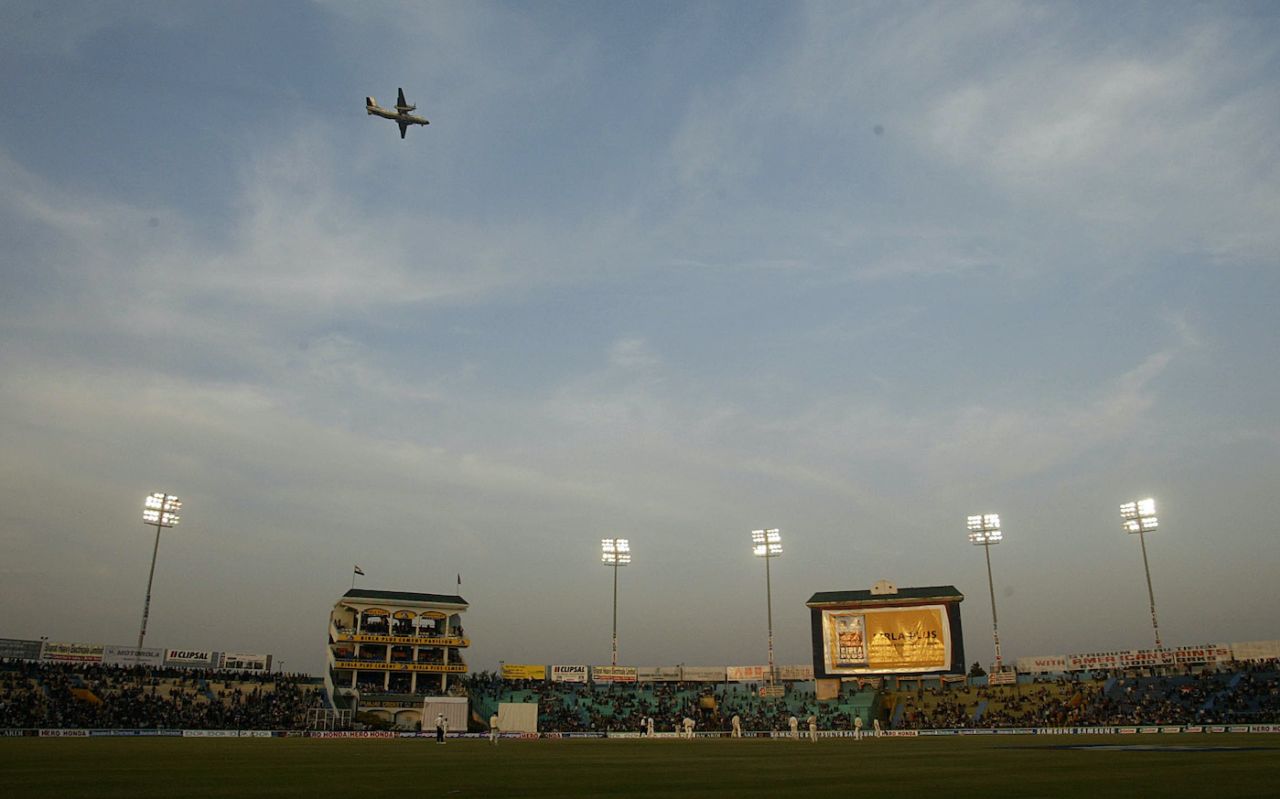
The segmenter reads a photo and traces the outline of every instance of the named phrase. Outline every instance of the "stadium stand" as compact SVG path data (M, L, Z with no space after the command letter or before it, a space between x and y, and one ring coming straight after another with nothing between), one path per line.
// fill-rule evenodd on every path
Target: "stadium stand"
M302 729L308 709L319 706L324 698L319 680L300 674L247 675L242 672L43 664L5 660L0 663L0 728L271 729Z
M1155 675L1141 672L1080 674L1026 679L1016 685L989 686L980 681L926 684L886 680L881 690L848 684L839 699L819 701L810 683L785 683L782 696L762 697L757 685L733 683L669 682L579 684L532 680L504 680L489 671L469 675L456 684L470 696L472 719L485 720L504 702L537 703L539 730L565 732L640 732L645 717L654 717L657 731L671 732L684 716L696 719L699 731L728 731L733 714L740 715L744 729L758 731L786 730L789 717L817 716L822 730L851 730L856 716L868 727L877 718L886 729L981 728L1205 724L1273 724L1280 720L1280 662L1270 660ZM298 674L252 674L230 671L0 661L0 728L269 729L304 729L309 712L326 704L320 679Z

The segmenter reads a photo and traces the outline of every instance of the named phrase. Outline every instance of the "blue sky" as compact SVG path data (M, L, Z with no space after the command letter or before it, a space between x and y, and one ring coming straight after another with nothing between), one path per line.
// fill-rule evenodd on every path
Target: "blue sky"
M1164 523L1147 547L1167 644L1277 639L1273 589L1280 572L1275 301L1280 298L1280 109L1277 11L1269 4L944 4L8 3L0 8L0 281L0 567L10 636L129 643L136 635L152 533L137 518L142 496L163 489L184 497L185 523L161 542L149 643L275 653L291 665L319 671L326 613L360 562L366 587L447 592L462 572L477 668L507 662L602 662L608 657L611 575L597 563L600 536L631 537L636 560L620 580L621 658L634 664L762 662L765 576L748 549L751 528L782 527L788 552L772 572L780 660L808 662L807 598L813 591L866 588L878 579L961 588L969 659L991 660L984 562L964 538L967 513L1001 512L1007 541L992 552L1006 656L1145 646L1151 641L1138 544L1119 531L1119 503L1154 494ZM391 102L399 85L432 123L400 140L394 124L364 115L363 96Z

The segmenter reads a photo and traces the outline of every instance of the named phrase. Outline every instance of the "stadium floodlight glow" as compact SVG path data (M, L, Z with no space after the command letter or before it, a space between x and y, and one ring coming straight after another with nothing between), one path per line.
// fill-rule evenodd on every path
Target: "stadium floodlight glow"
M982 514L968 516L969 541L976 545L983 545L999 543L1002 539L1002 533L999 514Z
M617 632L617 609L618 567L631 564L631 552L628 538L602 538L602 564L613 567L613 622L612 645L612 665L617 666L618 637Z
M772 626L770 561L782 555L782 550L780 530L776 528L751 531L754 556L765 558L766 568L767 612L768 636L768 664L770 689L774 688L776 675Z
M149 614L150 601L161 529L175 527L181 520L179 513L182 507L182 502L178 497L157 491L144 499L143 523L157 528L145 598L140 632L137 647L137 657L141 656L140 650L143 646Z
M1145 544L1145 533L1158 530L1159 522L1156 513L1156 504L1154 498L1146 498L1121 504L1122 529L1127 533L1139 535L1145 575L1147 583L1151 616L1157 652L1163 649L1159 631L1154 596Z
M606 565L616 565L623 566L631 563L631 553L628 539L607 539L601 539L602 547L602 563Z
M782 549L779 529L771 529L767 530L752 530L753 552L754 556L770 558L782 555Z
M999 514L980 514L967 516L968 537L970 542L984 548L986 557L993 622L993 631L995 662L995 670L998 674L1003 670L1001 648L998 632L998 623L990 557L990 545L1000 543L1003 539Z
M1158 519L1156 515L1155 502L1153 497L1121 504L1122 529L1131 534L1139 534L1156 530L1158 526Z

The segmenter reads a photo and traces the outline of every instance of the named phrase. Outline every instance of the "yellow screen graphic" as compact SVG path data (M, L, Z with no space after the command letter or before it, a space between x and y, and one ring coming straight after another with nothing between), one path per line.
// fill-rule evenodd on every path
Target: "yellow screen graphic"
M833 674L876 673L907 673L943 670L949 667L950 653L948 618L944 606L824 611L822 615L826 671Z

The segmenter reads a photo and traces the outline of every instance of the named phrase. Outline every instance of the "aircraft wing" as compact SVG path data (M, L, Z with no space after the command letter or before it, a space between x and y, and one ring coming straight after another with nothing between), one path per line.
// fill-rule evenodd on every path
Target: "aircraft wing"
M398 119L397 124L399 125L400 133L401 138L404 139L406 134L407 128L409 123L402 119Z
M404 95L403 89L399 87L398 92L398 100L397 105L400 107L404 107L408 105Z

